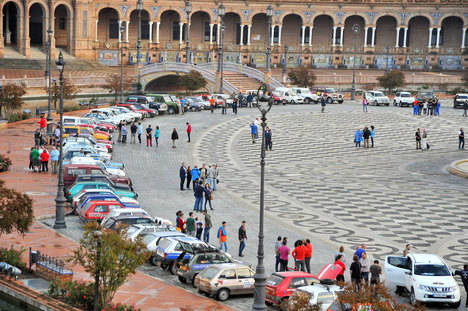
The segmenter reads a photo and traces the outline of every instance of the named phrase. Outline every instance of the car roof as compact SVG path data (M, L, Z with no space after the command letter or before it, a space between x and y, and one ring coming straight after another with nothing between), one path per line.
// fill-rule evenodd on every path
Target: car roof
M468 96L468 93L459 93L457 94L455 95L457 96Z
M99 169L101 168L97 165L91 164L67 164L63 167L68 168L94 168Z
M342 289L339 286L335 285L328 285L316 284L312 284L314 285L310 285L304 286L299 288L299 290L304 291L310 293L327 292L338 291Z
M315 277L314 275L306 272L298 271L290 271L286 272L276 272L272 274L287 278L288 277Z
M222 270L230 268L232 269L243 268L251 268L246 265L241 263L224 263L222 264L211 265L210 267L214 267L218 269L218 270Z
M91 204L97 205L98 204L106 204L104 205L116 204L121 205L118 201L114 200L89 200L88 203L91 202Z
M415 264L439 264L443 265L445 264L440 257L434 254L422 254L418 253L414 254L415 253L410 253L409 256L413 258Z

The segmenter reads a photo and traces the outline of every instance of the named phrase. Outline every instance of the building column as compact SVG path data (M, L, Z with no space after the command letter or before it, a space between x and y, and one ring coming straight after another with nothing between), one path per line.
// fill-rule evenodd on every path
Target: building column
M312 39L313 27L311 26L309 26L309 46L312 46Z
M96 20L95 27L95 40L97 43L98 39L98 22L100 21Z
M407 46L407 37L408 27L405 27L404 30L404 38L403 47L406 48Z
M440 42L440 36L441 28L437 28L437 33L436 44L436 48L439 48Z
M341 34L340 39L340 47L343 47L344 37L344 24L343 27L340 27L340 36Z
M399 46L399 39L400 27L396 27L396 40L395 47L398 48Z
M277 26L279 27L278 40L278 46L281 46L281 37L282 29L282 25Z
M156 43L158 44L160 43L159 38L159 32L160 26L160 22L158 22L160 21L156 22Z
M183 44L183 29L184 23L180 22L179 23L179 44Z
M242 23L240 26L240 44L238 45L242 46L243 44L243 32L244 26Z
M129 41L128 36L129 38L129 27L130 21L126 21L126 40L127 44Z
M365 31L364 42L364 47L367 47L367 43L368 29L370 27L365 27Z
M372 39L371 46L374 47L375 45L375 39L376 27L372 27Z
M118 35L118 42L120 43L122 42L122 38L121 29L122 21L120 20L118 20L118 30L119 28Z
M336 44L336 35L337 27L335 26L333 26L332 41L332 46L334 47L336 46L335 42Z
M252 25L250 24L248 25L246 26L248 26L247 39L247 45L250 45L251 37L251 29Z
M153 35L153 21L149 21L149 43L152 43Z
M221 44L220 43L220 37L221 27L221 23L218 23L217 30L217 45Z
M429 27L429 31L428 44L428 48L431 48L432 36L432 32L433 28Z
M210 30L209 41L210 46L212 45L213 39L213 32L214 24L210 23L209 26Z
M465 48L466 31L466 28L462 28L462 37L461 48Z
M271 25L271 43L273 46L274 42L274 33L276 25Z
M302 28L301 44L301 46L304 46L305 42L305 34L306 26L303 25Z

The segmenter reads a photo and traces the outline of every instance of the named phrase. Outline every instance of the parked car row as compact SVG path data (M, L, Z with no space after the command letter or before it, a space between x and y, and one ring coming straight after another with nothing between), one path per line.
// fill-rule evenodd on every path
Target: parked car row
M335 89L331 88L313 88L312 90L308 88L292 87L294 88L279 87L274 90L272 96L273 94L274 104L310 104L312 103L317 104L321 102L322 98L326 101L327 104L332 104L334 103L341 104L344 102L344 98L342 94L338 93Z

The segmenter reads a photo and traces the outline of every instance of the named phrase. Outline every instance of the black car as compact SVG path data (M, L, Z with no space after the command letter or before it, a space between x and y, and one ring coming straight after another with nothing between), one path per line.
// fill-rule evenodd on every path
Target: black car
M109 178L108 176L104 175L78 175L77 177L76 175L75 183L82 182L97 181L101 182L105 182L112 186L115 189L119 189L133 192L133 188L131 182L128 184L120 183L116 183Z

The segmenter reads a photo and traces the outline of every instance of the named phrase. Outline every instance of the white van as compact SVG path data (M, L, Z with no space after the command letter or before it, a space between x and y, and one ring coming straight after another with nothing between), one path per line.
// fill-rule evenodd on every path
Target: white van
M298 95L290 88L282 87L277 87L273 92L273 97L275 104L280 104L280 103L284 104L288 103L289 104L304 103L304 99L302 96Z
M321 97L319 95L315 94L312 93L309 88L306 88L294 87L290 89L296 94L304 98L304 103L307 104L312 104L310 103L318 104L318 101L319 103Z
M92 119L88 118L79 117L71 116L64 116L63 119L64 125L67 126L76 126L84 124L89 125L94 125L95 123Z

